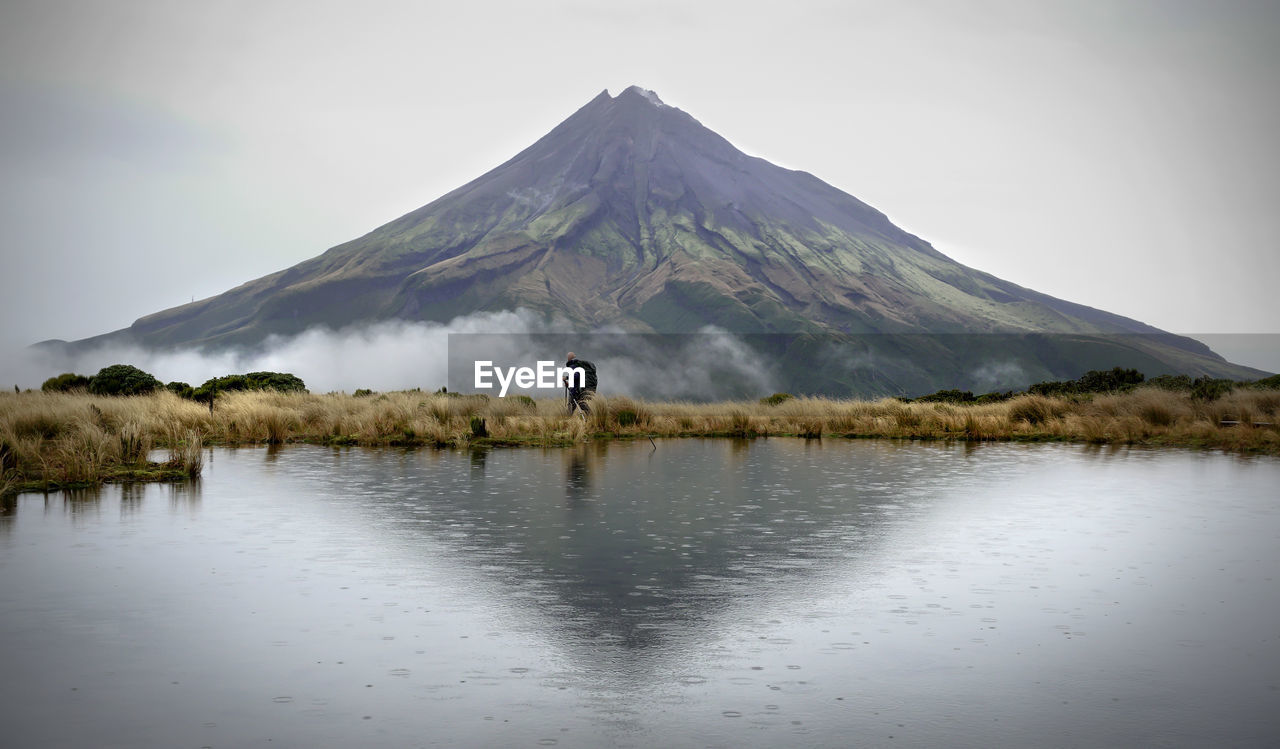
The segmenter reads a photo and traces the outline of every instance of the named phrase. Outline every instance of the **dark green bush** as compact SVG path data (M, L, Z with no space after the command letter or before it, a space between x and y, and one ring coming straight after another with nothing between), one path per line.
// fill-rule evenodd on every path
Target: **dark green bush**
M522 394L514 394L516 395L509 396L517 402L528 408L532 409L536 408L536 402L532 397Z
M1136 369L1123 369L1118 366L1109 371L1091 370L1077 380L1079 392L1110 392L1131 389L1145 380L1145 376Z
M127 396L148 394L163 387L162 383L152 375L131 365L117 364L103 368L91 378L88 388L91 393L98 395L112 395Z
M760 402L765 405L776 406L794 397L791 394L780 392L761 399Z
M1110 370L1090 370L1076 380L1042 382L1031 385L1027 392L1034 394L1048 396L1061 396L1079 394L1111 392L1131 390L1145 380L1145 376L1136 369L1124 369L1117 367Z
M947 390L940 390L934 393L913 399L917 402L969 403L975 401L973 393L969 391L961 391L957 389L951 389Z
M221 393L237 391L258 390L275 390L281 392L307 392L304 382L299 378L289 373L268 372L264 371L245 374L233 374L207 380L198 388L194 390L191 397L198 401L207 402Z
M165 384L165 389L182 398L192 399L194 395L194 389L188 383L180 381L173 381Z
M634 409L622 408L615 412L617 422L620 427L629 427L635 425L638 421L638 414Z
M370 389L366 389L362 388L354 391L353 396L356 397L364 397L371 396L375 393Z
M1265 378L1254 381L1250 384L1252 388L1259 389L1280 389L1280 374L1276 374Z
M1145 384L1164 390L1171 391L1187 391L1191 389L1193 384L1192 380L1189 376L1184 374L1174 375L1165 374L1148 379Z
M48 379L42 384L41 390L47 392L66 392L79 389L87 389L90 383L90 378L83 375L72 373L64 373Z
M248 389L265 390L269 389L281 392L296 392L303 393L307 392L305 384L301 379L290 373L284 373L264 371L247 373L244 377L248 384Z
M1203 376L1195 379L1191 388L1191 398L1195 400L1212 401L1231 392L1234 384L1231 380L1214 378Z
M1031 394L1053 397L1054 396L1064 396L1078 393L1077 384L1075 381L1045 381L1032 384L1026 391Z
M488 436L487 428L485 419L474 414L470 419L470 429L473 437L482 438Z
M269 389L281 392L306 392L305 384L301 379L289 373L267 372L263 371L244 374L233 374L211 379L202 384L201 389L215 389L219 392L250 390L265 390Z

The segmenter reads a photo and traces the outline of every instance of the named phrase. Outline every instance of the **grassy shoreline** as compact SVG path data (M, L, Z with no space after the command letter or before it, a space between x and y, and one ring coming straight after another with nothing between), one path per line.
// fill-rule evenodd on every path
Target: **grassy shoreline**
M1120 394L1060 397L1023 395L997 403L965 404L794 398L772 406L758 401L703 404L648 402L625 397L600 397L586 420L565 415L563 401L397 392L370 396L264 392L228 393L212 409L165 392L131 398L36 392L0 394L0 494L80 487L110 482L187 480L200 476L203 447L291 443L452 447L484 446L557 446L589 439L642 439L653 437L895 438L977 441L1053 441L1205 448L1280 455L1280 390L1239 390L1212 401L1193 400L1188 394L1147 387ZM166 460L150 460L154 450L168 450Z

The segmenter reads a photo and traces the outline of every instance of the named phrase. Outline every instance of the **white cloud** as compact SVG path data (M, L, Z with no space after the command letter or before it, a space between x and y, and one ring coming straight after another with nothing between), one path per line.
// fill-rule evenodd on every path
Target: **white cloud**
M490 359L504 366L535 366L539 360L562 361L566 351L573 346L598 366L601 392L653 398L705 400L733 396L755 396L773 391L775 375L743 340L712 327L693 335L663 336L633 335L605 329L589 333L562 333L571 328L562 321L546 319L526 309L461 316L445 324L393 321L336 330L315 327L293 337L272 337L255 348L214 351L193 349L159 350L130 346L105 346L69 354L33 347L12 353L0 365L0 382L36 388L46 379L66 371L92 375L105 366L123 363L141 368L164 382L181 381L195 386L213 377L257 371L289 372L301 378L312 392L372 390L435 389L447 384L454 390L471 391L474 358ZM450 335L453 339L454 370L450 378Z
M196 386L208 379L229 374L256 371L290 372L302 378L310 390L317 392L363 388L382 390L440 387L447 379L446 351L449 333L514 332L534 330L543 321L525 310L476 314L443 324L392 321L338 330L314 328L289 338L273 337L256 348L213 351L195 349L159 350L130 346L104 346L70 354L32 347L10 353L0 365L0 382L10 381L25 387L38 387L43 380L65 371L91 375L107 365L122 363L134 365L164 381L184 381Z

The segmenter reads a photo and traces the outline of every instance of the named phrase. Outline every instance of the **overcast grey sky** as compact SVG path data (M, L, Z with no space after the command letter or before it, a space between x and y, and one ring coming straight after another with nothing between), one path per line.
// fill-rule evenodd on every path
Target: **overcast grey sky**
M0 0L0 249L1 345L94 335L127 326L139 316L222 291L318 254L430 201L508 159L605 88L649 87L747 152L817 176L867 202L957 260L1027 287L1185 333L1280 333L1280 148L1280 3L1231 1L787 2L403 2L94 0Z

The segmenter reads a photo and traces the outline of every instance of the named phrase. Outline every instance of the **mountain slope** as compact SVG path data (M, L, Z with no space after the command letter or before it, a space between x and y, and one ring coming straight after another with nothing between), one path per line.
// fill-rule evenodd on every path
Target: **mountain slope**
M1143 350L1179 370L1228 375L1232 368L1202 345L1126 318L1049 297L953 262L920 239L894 226L882 213L805 172L788 170L747 155L679 109L667 106L653 93L632 86L614 98L604 91L534 144L497 168L427 205L293 268L246 283L221 295L150 315L108 337L152 346L257 344L271 334L294 334L316 325L340 327L389 319L444 321L476 312L528 308L585 330L603 326L635 332L688 333L710 325L731 332L829 335L985 333L1141 336Z

